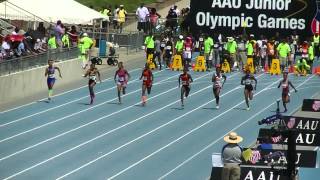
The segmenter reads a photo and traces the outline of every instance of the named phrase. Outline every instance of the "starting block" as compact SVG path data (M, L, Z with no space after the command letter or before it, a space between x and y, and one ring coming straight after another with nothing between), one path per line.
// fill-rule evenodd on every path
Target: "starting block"
M202 72L206 71L205 61L205 57L203 56L198 56L196 62L194 69L194 71L198 71L196 72L202 71Z
M183 69L182 63L182 59L181 55L175 55L173 59L172 65L171 66L171 70L174 71L182 71Z
M253 62L253 58L248 58L247 61L247 67L250 71L251 74L254 74L255 72L255 70Z
M150 69L153 70L155 69L155 65L153 61L153 54L149 54L147 58L147 64L148 64Z
M272 62L270 70L270 74L272 75L276 74L274 75L280 75L281 73L280 67L280 63L279 59L273 59Z
M221 71L224 73L230 73L231 71L230 66L227 60L225 59L223 63L222 64Z

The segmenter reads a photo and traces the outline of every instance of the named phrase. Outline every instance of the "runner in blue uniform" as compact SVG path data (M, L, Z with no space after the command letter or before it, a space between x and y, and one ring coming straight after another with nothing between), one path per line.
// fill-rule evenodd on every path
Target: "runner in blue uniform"
M50 102L53 92L53 87L56 79L55 76L55 70L58 70L59 74L59 77L62 78L61 72L59 68L60 67L55 67L53 64L53 60L49 60L48 62L48 66L45 71L45 75L47 78L48 94L48 99Z

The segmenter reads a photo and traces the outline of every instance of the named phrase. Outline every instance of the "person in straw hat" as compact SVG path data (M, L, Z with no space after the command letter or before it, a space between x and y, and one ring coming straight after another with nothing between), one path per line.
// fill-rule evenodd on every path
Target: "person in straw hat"
M239 136L235 132L231 132L226 136L225 135L224 140L227 144L222 148L222 161L224 165L222 172L222 180L240 180L240 175L241 173L239 164L241 163L242 149L238 144L238 143L242 142L243 138Z

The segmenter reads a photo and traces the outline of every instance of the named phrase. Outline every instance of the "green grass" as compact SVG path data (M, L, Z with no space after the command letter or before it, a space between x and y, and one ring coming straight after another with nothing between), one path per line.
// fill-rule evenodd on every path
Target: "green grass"
M104 7L110 5L112 5L112 8L114 8L114 5L118 5L123 4L128 13L132 13L136 11L137 8L142 2L146 4L152 3L156 1L157 0L75 0L89 7L90 6L94 6L92 7L98 11L99 11Z

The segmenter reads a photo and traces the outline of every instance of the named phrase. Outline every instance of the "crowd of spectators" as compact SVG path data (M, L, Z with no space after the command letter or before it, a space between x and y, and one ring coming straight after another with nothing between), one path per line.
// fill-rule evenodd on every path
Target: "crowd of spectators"
M46 29L43 22L40 22L36 30L28 29L28 31L26 32L18 27L16 27L12 33L5 36L1 39L0 44L1 44L0 51L0 60L7 60L24 56L35 55L46 52L49 49L53 50L54 49L58 49L76 47L78 43L78 37L79 35L75 26L71 26L71 29L64 26L61 21L57 21L56 25L52 28Z

